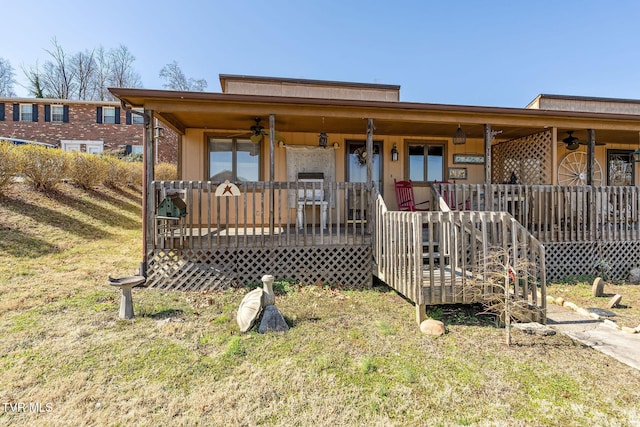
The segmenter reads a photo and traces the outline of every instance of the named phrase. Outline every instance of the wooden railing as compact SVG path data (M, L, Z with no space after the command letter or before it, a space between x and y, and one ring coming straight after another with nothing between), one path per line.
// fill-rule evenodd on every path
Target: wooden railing
M479 185L437 183L433 185L435 200L439 196L451 210L505 211L510 213L538 239L545 242L568 241L584 241L603 240L607 241L628 240L640 240L640 223L639 219L640 201L640 187L594 186L507 185L503 184ZM443 203L436 203L431 206L438 206L441 211Z
M506 268L513 268L515 277L512 290L515 297L520 298L537 307L538 320L545 321L546 294L545 251L543 245L534 237L512 216L506 212L455 211L443 212L410 212L388 211L381 197L376 197L375 207L377 219L374 241L374 257L376 261L378 276L393 288L414 302L418 310L418 319L424 312L424 305L479 302L491 268L497 258Z
M370 243L370 234L367 230L368 205L367 186L363 183L327 182L238 182L239 196L216 196L215 191L221 183L206 181L154 181L156 207L169 194L178 190L185 199L187 215L175 224L174 230L159 230L157 224L151 224L148 231L155 236L155 248L185 248L196 249L254 247L276 247L330 245L357 245Z

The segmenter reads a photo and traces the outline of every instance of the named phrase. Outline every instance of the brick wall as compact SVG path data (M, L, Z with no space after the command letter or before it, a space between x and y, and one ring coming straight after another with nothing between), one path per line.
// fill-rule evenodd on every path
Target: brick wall
M144 126L140 124L126 124L126 112L120 108L120 124L111 124L97 123L97 107L120 107L120 103L106 102L78 102L62 100L22 99L5 99L0 101L4 106L4 120L0 120L0 136L36 141L53 144L59 146L61 140L81 140L104 141L104 150L124 150L126 145L142 145L144 138ZM158 161L177 164L178 155L177 151L178 141L178 135L169 128L164 128L164 138L158 142ZM13 121L13 114L14 104L36 104L38 109L38 121ZM45 122L45 105L67 105L69 109L69 122Z

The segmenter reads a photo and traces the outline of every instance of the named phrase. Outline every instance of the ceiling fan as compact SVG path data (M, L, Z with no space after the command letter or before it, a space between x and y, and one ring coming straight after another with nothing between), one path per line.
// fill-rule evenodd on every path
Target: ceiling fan
M579 138L573 136L573 131L567 131L568 136L562 140L568 150L573 151L580 147L578 145L588 145L588 142L579 140ZM601 146L605 145L605 142L596 141L595 146Z
M254 117L255 124L250 127L249 130L250 140L254 143L258 143L262 141L263 136L269 136L269 130L264 128L261 124L261 117ZM276 131L274 134L274 139L277 141L283 141L284 143L284 138L280 136L280 134ZM237 135L231 135L234 136L239 136Z

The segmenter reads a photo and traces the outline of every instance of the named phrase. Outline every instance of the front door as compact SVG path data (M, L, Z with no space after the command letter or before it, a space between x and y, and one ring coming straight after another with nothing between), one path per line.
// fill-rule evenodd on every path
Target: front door
M382 196L382 184L381 180L382 176L381 141L374 141L372 159L366 157L366 141L351 140L353 141L346 141L346 150L347 156L346 163L346 181L354 183L365 183L367 176L367 161L372 161L372 176L373 184ZM347 205L348 207L347 220L357 222L366 221L367 215L366 209L369 201L357 192L347 194Z

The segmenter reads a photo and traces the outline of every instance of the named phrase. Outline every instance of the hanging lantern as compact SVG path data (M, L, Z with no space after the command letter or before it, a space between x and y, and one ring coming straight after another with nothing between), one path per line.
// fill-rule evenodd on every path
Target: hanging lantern
M453 136L453 144L460 145L465 144L466 142L466 135L465 133L461 128L459 124L458 127L456 131Z

